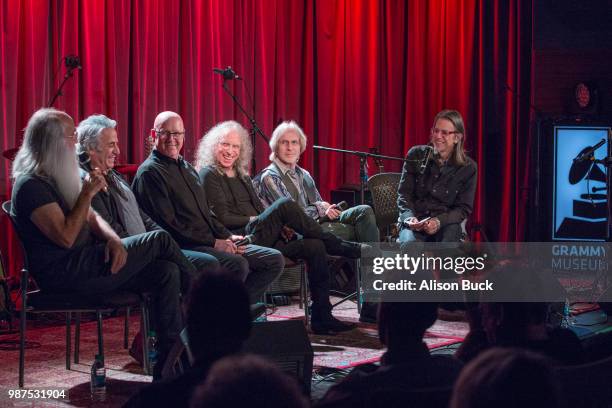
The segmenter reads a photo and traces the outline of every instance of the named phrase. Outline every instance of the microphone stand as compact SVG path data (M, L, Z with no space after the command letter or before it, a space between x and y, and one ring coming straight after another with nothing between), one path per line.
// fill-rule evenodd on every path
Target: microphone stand
M421 160L409 160L401 158L370 153L369 152L355 151L313 145L313 149L328 151L358 156L360 160L360 200L361 204L365 204L365 191L368 178L367 165L367 161L368 157L398 161L421 162ZM356 298L357 300L357 304L358 312L361 313L362 302L361 295L362 291L361 286L360 268L358 265L355 271L356 283L356 291L347 295L332 305L333 308L351 299Z
M239 109L246 117L251 125L250 132L249 132L251 136L253 149L252 164L252 172L254 173L256 170L256 144L255 135L258 134L269 144L269 139L262 131L257 124L253 116L250 115L244 108L237 98L231 91L227 85L227 80L224 76L222 87L227 94L231 97L235 104Z
M332 152L348 154L359 157L359 197L361 204L365 204L365 191L368 180L368 156L377 159L394 160L404 162L421 162L421 160L414 160L404 159L403 157L385 156L381 154L377 154L352 150L338 149L331 147L313 145L312 149L323 150ZM357 290L354 292L347 295L332 305L333 308L353 298L357 298L357 310L360 314L362 301L361 296L361 278L360 269L358 266L355 275L355 279L357 286Z
M360 160L360 204L365 204L365 191L368 178L367 165L367 161L368 157L382 159L400 161L408 161L421 162L421 160L408 160L401 158L396 157L370 153L369 152L355 151L333 148L323 146L313 145L313 149L336 152L358 156Z
M55 94L52 98L48 105L48 107L52 107L59 96L62 95L62 90L67 80L73 76L73 71L79 67L77 66L67 66L67 70L66 73Z

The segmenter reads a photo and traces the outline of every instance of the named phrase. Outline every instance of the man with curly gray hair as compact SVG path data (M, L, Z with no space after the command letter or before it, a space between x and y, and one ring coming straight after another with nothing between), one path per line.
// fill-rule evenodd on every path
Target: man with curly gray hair
M196 165L205 190L209 206L219 219L232 233L241 235L246 234L253 243L278 249L287 257L306 260L312 300L312 315L311 330L318 334L331 334L354 327L339 321L332 316L329 298L330 284L330 276L327 260L327 253L357 258L361 255L361 244L344 241L332 234L323 230L319 224L305 213L295 201L287 198L280 198L265 209L256 194L248 173L252 150L247 131L235 121L227 121L216 125L204 136L199 145ZM298 240L298 234L304 238Z

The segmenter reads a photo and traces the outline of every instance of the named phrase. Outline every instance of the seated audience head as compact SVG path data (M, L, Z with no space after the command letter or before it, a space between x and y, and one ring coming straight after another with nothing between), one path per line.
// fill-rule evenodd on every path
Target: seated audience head
M492 344L506 344L511 343L516 344L521 341L528 340L531 327L542 326L546 324L548 309L548 304L543 302L513 302L503 303L487 302L481 304L482 322L488 341Z
M378 314L378 328L380 341L390 349L403 346L408 340L421 341L426 330L434 324L437 318L437 314L438 304L427 302L384 302L380 304Z
M35 112L30 119L25 130L24 139L13 163L12 170L13 180L23 175L34 174L52 180L60 193L71 209L75 204L81 189L81 180L79 175L78 164L75 152L76 138L76 131L72 118L64 112L51 108L44 108Z
M97 168L106 173L109 169L113 169L120 153L119 145L116 128L117 123L104 115L92 115L80 122L77 128L78 138L78 142L77 150L79 155L86 154L91 161L90 164L92 169Z
M260 357L252 355L238 355L224 358L213 365L204 382L195 391L191 403L191 408L219 408L245 406L253 408L305 408L309 405L300 390L295 380L284 373L274 364Z
M216 125L206 133L199 143L196 160L196 168L198 171L204 167L209 166L214 166L220 171L227 173L235 171L241 176L248 175L252 154L252 145L247 131L237 121L226 121Z
M193 284L187 300L186 321L189 342L196 360L210 361L239 351L250 333L251 325L250 303L247 292L242 282L230 274L216 271L206 271Z
M271 153L269 157L270 161L279 160L283 163L289 165L296 165L301 154L305 151L307 143L306 135L297 123L293 121L285 121L276 127L269 142Z
M174 112L169 111L165 111L158 114L154 122L154 126L151 133L157 151L163 155L176 160L179 158L181 149L183 147L185 135L185 128L181 116Z
M465 366L455 384L450 406L452 408L487 408L491 407L502 408L556 407L560 406L560 395L559 382L548 359L538 354L524 350L508 348L493 348L482 353L471 362Z

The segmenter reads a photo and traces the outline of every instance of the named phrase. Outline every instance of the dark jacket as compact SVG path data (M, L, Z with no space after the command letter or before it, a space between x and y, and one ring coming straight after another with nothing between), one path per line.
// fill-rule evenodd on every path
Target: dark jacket
M266 168L257 174L253 180L254 187L258 195L264 206L268 207L277 200L284 197L292 199L298 203L310 217L316 220L323 216L325 211L321 210L319 204L324 201L321 196L310 173L297 165L295 171L302 180L302 187L304 191L304 202L300 201L299 192L288 176L281 171L277 164L273 162Z
M245 226L249 223L250 215L245 215L238 210L238 204L228 182L228 177L220 172L213 166L206 166L200 170L199 175L206 193L208 199L208 203L211 209L221 222L229 229L237 233L243 234ZM264 208L255 191L250 177L246 176L237 176L237 177L249 194L251 203L257 211L257 215L263 212Z
M142 209L148 214L164 229L169 232L182 248L188 249L200 246L214 247L215 239L227 239L231 234L216 217L211 211L208 205L204 189L201 184L199 177L193 166L181 157L177 160L173 159L153 150L148 158L140 165L133 182L132 189Z
M419 175L419 162L426 155L426 146L415 146L409 150L404 165L398 191L398 205L400 213L400 222L410 217L417 217L430 216L438 218L442 227L449 224L459 224L472 213L477 180L477 164L468 157L465 165L459 165L450 163L440 166L436 160L431 160L424 173Z
M109 184L108 191L101 191L96 194L92 200L91 205L94 210L110 225L120 238L124 238L129 236L126 230L122 212L118 211L115 195L117 190L112 188ZM147 232L162 229L139 207L139 212ZM113 182L122 183L125 187L130 188L123 176L112 168L108 173L107 179L113 180ZM83 159L82 155L80 155L81 179L91 170L89 162Z

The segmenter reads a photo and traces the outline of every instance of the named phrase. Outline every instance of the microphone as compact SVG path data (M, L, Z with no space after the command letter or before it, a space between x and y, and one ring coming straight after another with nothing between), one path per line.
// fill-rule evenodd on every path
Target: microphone
M432 153L434 148L430 146L426 146L427 150L426 156L421 160L421 163L419 167L419 174L423 175L425 171L431 158Z
M348 203L345 201L341 201L340 203L336 204L336 208L342 211L346 210L348 207ZM323 216L319 218L319 220L320 223L327 222L331 221L329 217L326 215Z
M251 234L249 235L247 235L242 239L234 242L236 246L242 246L250 244L253 244L255 241L255 236Z
M76 55L67 55L64 59L65 63L65 66L69 69L82 69L80 58Z
M219 74L223 76L224 80L234 80L234 79L238 80L242 80L242 79L231 67L231 66L226 67L228 68L223 69L217 68L213 68L213 72Z
M588 159L592 156L595 151L606 143L606 139L602 138L596 145L590 147L584 152L575 157L573 160L574 163L583 161Z

